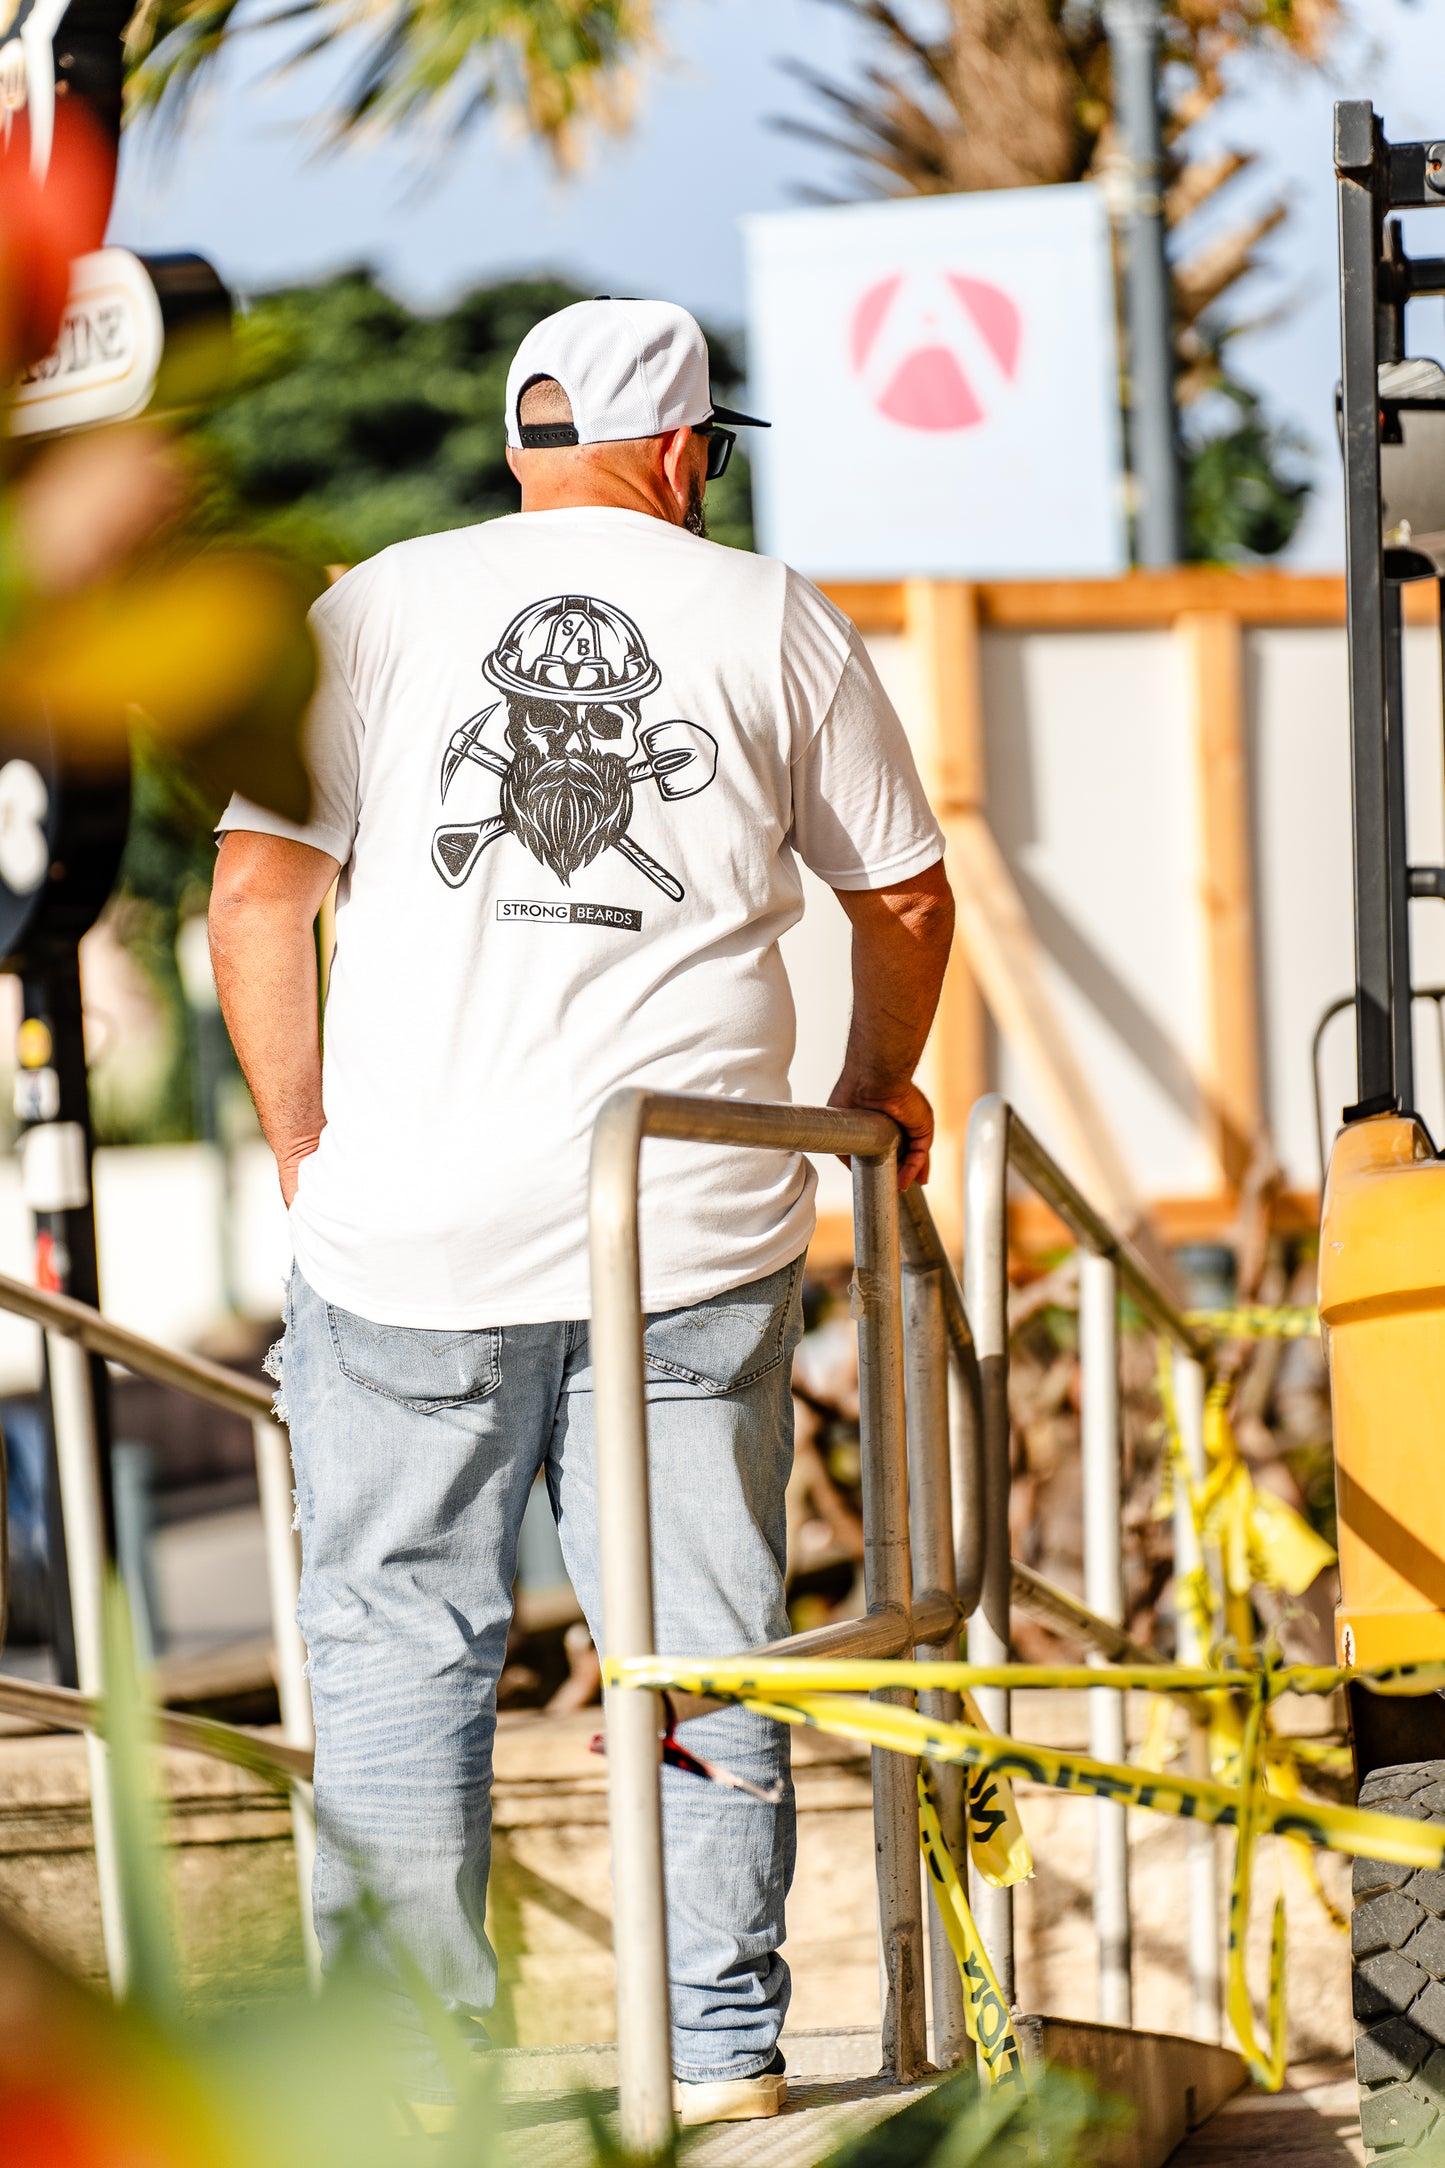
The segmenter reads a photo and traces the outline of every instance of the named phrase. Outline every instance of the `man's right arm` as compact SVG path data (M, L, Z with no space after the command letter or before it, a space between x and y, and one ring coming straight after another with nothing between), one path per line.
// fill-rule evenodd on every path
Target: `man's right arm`
M334 857L305 843L238 828L222 836L209 912L211 956L223 1015L278 1169L283 1197L288 1209L295 1194L300 1162L316 1150L324 1125L315 918L341 867Z

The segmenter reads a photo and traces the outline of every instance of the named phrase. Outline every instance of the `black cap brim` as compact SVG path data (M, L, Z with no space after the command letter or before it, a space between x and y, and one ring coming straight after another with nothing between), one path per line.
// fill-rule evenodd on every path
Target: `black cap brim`
M709 420L727 426L738 426L770 428L771 424L765 420L747 415L720 405L713 405Z

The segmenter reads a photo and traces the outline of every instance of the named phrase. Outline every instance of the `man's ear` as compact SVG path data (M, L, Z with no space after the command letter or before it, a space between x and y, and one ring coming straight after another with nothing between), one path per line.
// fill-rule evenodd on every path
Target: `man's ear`
M516 450L509 444L505 448L506 462L515 479L520 483L522 479L522 475Z
M685 512L690 494L687 464L695 433L690 426L685 426L663 433L661 440L663 470L670 490L680 510Z

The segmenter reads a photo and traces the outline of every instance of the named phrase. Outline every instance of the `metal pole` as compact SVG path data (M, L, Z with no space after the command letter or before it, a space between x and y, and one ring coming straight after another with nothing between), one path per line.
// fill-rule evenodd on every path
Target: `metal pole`
M1130 463L1136 492L1135 541L1137 560L1145 566L1176 565L1184 554L1184 527L1175 412L1173 313L1163 202L1164 159L1158 89L1161 0L1105 0L1103 12L1113 63L1116 112L1124 155L1127 198L1124 219L1124 242L1130 430Z
M958 1277L941 1241L922 1190L915 1183L902 1196L900 1226L907 1266L938 1271L948 1353L950 1466L954 1541L954 1592L964 1617L978 1605L985 1541L983 1518L983 1453L978 1362Z
M907 1450L904 1390L896 1145L880 1158L852 1157L853 1173L866 1601L869 1612L888 1611L908 1616L911 1606ZM916 1760L877 1748L872 1751L874 1834L879 1906L883 2069L898 2082L910 2080L928 2068ZM875 1697L907 1704L909 1693L895 1688Z
M951 1504L949 1361L941 1271L905 1264L902 1279L908 1458L910 1543L915 1608L928 1594L954 1594L955 1562ZM930 1909L928 1944L934 2063L945 2069L961 2064L970 2052L959 1969L942 1922L935 1893ZM955 1764L929 1763L929 1776L945 1837L957 1861L963 1858L964 1771ZM961 1709L958 1694L931 1689L918 1694L919 1709L925 1714L956 1722ZM945 1639L917 1646L922 1660L956 1661L959 1637L956 1623Z
M1358 1107L1379 1112L1396 1101L1391 1002L1391 955L1383 560L1378 408L1378 261L1382 232L1380 130L1367 100L1336 104L1334 160L1337 174L1342 313L1342 417L1345 483L1348 662L1350 689Z
M1191 2027L1198 2037L1215 2042L1219 2038L1221 1989L1218 1856L1214 1829L1203 1825L1190 1825L1188 1839L1188 1969L1191 1987ZM1205 1379L1202 1367L1176 1347L1172 1352L1173 1390L1185 1463L1191 1482L1197 1487L1205 1479L1206 1463L1203 1428ZM1187 1499L1175 1496L1175 1579L1206 1566ZM1181 1605L1178 1611L1178 1660L1186 1666L1206 1662L1209 1648ZM1189 1773L1207 1778L1210 1772L1207 1721L1197 1720L1190 1725Z
M604 1106L594 1131L590 1184L591 1353L594 1370L599 1535L606 1655L619 1657L655 1654L638 1219L638 1173L647 1094L617 1093ZM646 2159L670 2149L674 2125L660 1781L660 1701L656 1693L611 1687L605 1694L616 1957L620 2131L624 2147Z
M1402 596L1399 584L1387 581L1383 590L1384 644L1386 671L1387 838L1391 933L1391 1025L1396 1089L1402 1108L1412 1110L1415 1103L1413 1064L1413 1023L1406 798Z
M90 1361L81 1346L57 1333L46 1333L46 1345L79 1687L83 1694L100 1697L105 1693L104 1585L107 1562L106 1531ZM118 1999L124 1996L129 1982L129 1966L107 1745L94 1732L85 1733L102 1929L111 1987Z
M969 1661L990 1665L1009 1661L1011 1574L1009 1517L1010 1471L1010 1429L1008 1399L1007 1258L1007 1185L1010 1109L996 1094L975 1102L968 1126L965 1181L965 1302L978 1356L984 1449L984 1567L980 1603L967 1624ZM975 1916L1007 2004L1015 2004L1013 1891L993 1887L972 1876L972 1899ZM976 1697L985 1722L995 1731L1009 1731L1011 1698L1006 1689L980 1689Z
M297 1619L300 1576L299 1540L294 1526L292 1472L288 1436L272 1418L256 1418L253 1429L282 1730L286 1742L305 1747L315 1747L314 1719L306 1669L307 1652ZM291 1785L292 1820L303 1938L308 1968L314 1980L320 1977L321 1955L314 1924L311 1894L315 1855L315 1821L311 1786L298 1781Z
M92 1140L77 941L73 938L48 942L27 959L21 974L24 1027L38 1044L23 1043L16 1098L28 1121L20 1140L26 1195L36 1222L35 1281L40 1288L67 1293L89 1306L99 1306L97 1243L91 1187ZM47 1512L53 1532L50 1562L54 1645L60 1684L76 1685L80 1675L72 1640L71 1603L65 1584L64 1512L54 1457L53 1414ZM106 1560L114 1559L109 1389L104 1364L97 1360L89 1365Z
M1080 1256L1079 1321L1085 1589L1085 1601L1094 1613L1114 1624L1124 1624L1121 1440L1118 1380L1118 1297L1116 1272L1111 1261L1085 1252ZM1095 1870L1093 1903L1098 1949L1098 2016L1104 2024L1132 2025L1131 1936L1127 1809L1117 1801L1099 1800L1095 1808ZM1090 1752L1099 1760L1120 1763L1126 1758L1125 1695L1096 1688L1089 1696Z

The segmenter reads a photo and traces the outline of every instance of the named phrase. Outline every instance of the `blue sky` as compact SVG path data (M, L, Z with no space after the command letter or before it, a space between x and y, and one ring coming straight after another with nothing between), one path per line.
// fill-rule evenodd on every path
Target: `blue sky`
M332 59L273 81L263 41L227 60L180 137L128 139L112 237L139 249L197 248L242 292L316 277L366 262L414 305L438 304L469 285L509 272L556 270L600 291L669 293L724 326L743 322L744 286L739 217L797 203L801 189L837 179L825 155L770 128L769 116L800 109L800 96L776 64L790 54L846 76L859 56L859 38L839 10L813 0L659 0L665 56L645 72L635 127L625 139L594 138L580 175L562 182L538 149L493 122L438 154L429 138L402 137L325 155L316 126L338 72ZM1326 76L1253 59L1197 138L1258 152L1258 164L1221 206L1220 218L1273 191L1287 195L1292 216L1267 245L1267 266L1240 296L1243 313L1280 318L1236 342L1236 366L1310 447L1317 494L1291 555L1301 564L1335 564L1341 559L1339 493L1331 411L1338 349L1330 106L1337 96L1371 95L1394 136L1445 134L1445 14L1437 0L1355 0L1354 25ZM1412 347L1445 356L1445 315L1440 300L1413 305ZM1445 254L1445 217L1416 213L1414 247Z

